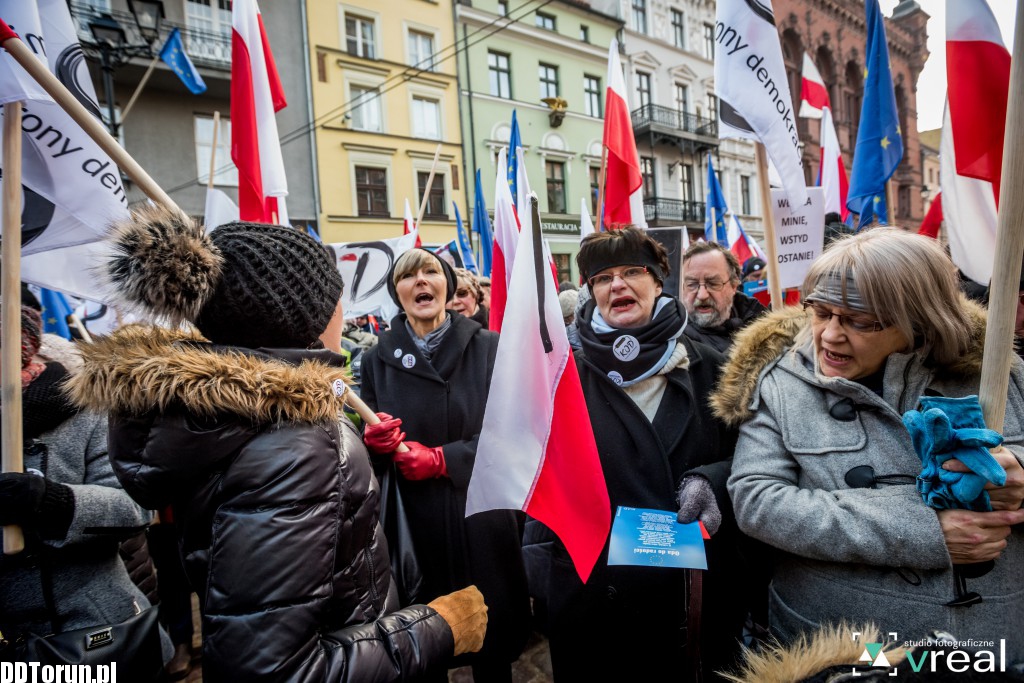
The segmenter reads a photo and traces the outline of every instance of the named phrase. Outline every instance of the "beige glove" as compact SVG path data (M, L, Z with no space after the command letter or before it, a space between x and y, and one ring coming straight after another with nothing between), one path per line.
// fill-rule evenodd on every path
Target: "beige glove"
M452 630L454 641L454 655L480 651L483 644L487 623L487 608L482 595L476 586L472 585L463 589L439 597L426 605L435 610L448 624Z

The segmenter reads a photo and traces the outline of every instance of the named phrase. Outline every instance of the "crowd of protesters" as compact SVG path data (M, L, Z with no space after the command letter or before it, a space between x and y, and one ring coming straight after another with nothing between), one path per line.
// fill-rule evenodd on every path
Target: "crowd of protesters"
M324 248L300 230L237 221L210 231L151 206L115 229L106 273L121 301L170 324L125 326L108 336L47 352L35 308L22 308L22 363L26 472L0 474L0 524L23 527L26 554L0 559L0 661L17 661L27 638L124 620L151 606L123 562L127 540L159 516L151 531L164 627L158 657L172 680L189 671L191 593L199 597L204 678L213 681L446 681L451 668L467 666L478 683L508 683L533 628L548 636L554 681L755 680L766 656L793 667L780 680L813 680L830 662L807 657L806 642L845 626L916 641L932 637L1002 643L1008 675L1024 674L1024 362L1014 356L1003 428L987 430L977 401L987 310L964 295L956 269L935 241L890 228L838 236L806 275L801 305L770 311L740 290L742 282L763 276L764 261L740 262L719 245L698 241L682 255L678 298L665 292L673 269L663 246L634 226L587 236L577 255L581 284L561 283L559 298L612 506L663 509L706 529L707 571L609 564L607 541L586 584L580 580L562 538L518 510L464 515L500 335L489 330L490 282L418 248L398 257L385 282L399 313L389 321L344 315L342 278ZM343 408L347 392L357 392L376 414L353 421Z

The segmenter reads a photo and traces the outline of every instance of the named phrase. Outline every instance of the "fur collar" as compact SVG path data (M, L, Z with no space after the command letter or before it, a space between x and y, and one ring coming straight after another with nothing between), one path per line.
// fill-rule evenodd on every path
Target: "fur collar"
M135 325L122 328L110 336L80 346L83 359L83 369L68 382L68 393L77 405L94 410L139 415L155 410L162 411L173 405L182 405L192 413L209 416L227 413L259 423L286 421L309 423L336 420L342 402L334 394L333 383L339 379L348 382L347 371L309 359L296 366L260 352L204 345L201 337L157 327Z
M790 306L764 315L736 335L726 363L722 370L718 386L710 399L714 413L729 424L737 426L751 417L750 404L758 389L763 372L776 362L791 348L798 333L809 324L809 316L800 306ZM936 369L941 373L953 376L975 376L980 373L983 350L987 311L979 304L961 295L961 305L967 309L971 322L970 346L968 352L951 365Z

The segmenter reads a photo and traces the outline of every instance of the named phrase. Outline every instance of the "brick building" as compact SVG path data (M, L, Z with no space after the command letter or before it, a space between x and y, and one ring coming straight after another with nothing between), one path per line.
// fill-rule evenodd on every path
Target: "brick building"
M864 0L774 0L773 5L791 90L797 110L799 105L803 53L807 51L816 65L829 91L839 141L848 172L851 167L861 109L866 38ZM904 145L904 158L893 176L896 224L917 227L924 215L923 185L920 144L917 126L917 81L929 53L926 48L928 16L914 0L901 0L890 18L886 19L886 29L894 87ZM808 185L813 185L818 172L820 152L820 121L798 118L800 138L804 145L802 155Z

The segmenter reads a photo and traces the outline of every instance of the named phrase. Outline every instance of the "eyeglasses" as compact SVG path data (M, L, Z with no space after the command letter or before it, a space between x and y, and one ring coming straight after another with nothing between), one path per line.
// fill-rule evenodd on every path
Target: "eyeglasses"
M878 332L885 329L885 325L876 319L868 318L863 316L835 313L823 305L816 302L804 301L803 306L804 310L810 310L813 316L814 323L825 325L829 323L832 317L838 318L840 326L851 332L862 334Z
M588 283L592 289L607 287L611 285L616 275L626 283L633 283L649 273L646 266L632 266L626 268L619 272L606 273L602 273L593 276L588 279Z
M702 285L708 292L717 292L722 290L729 281L721 281L716 279L704 280L684 279L684 288L691 292L698 292Z

